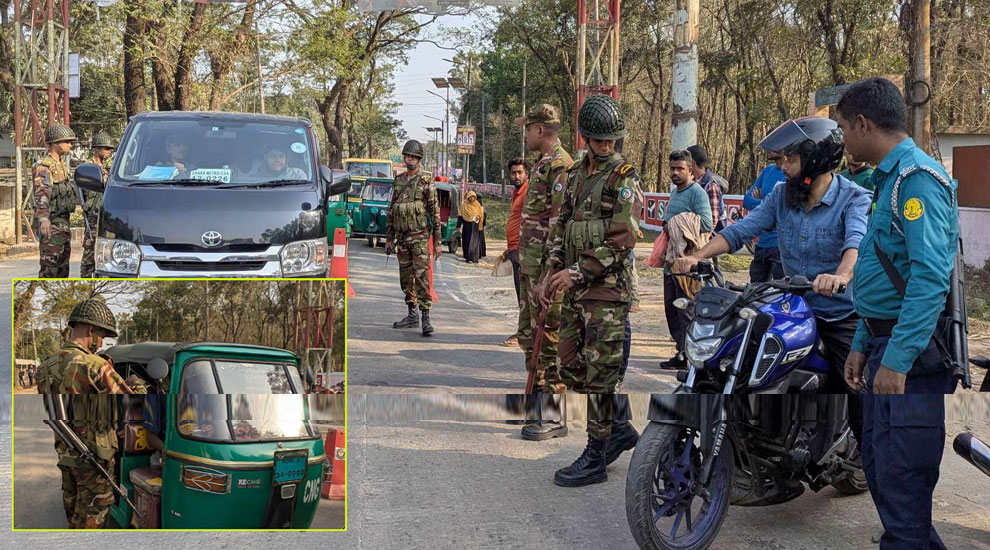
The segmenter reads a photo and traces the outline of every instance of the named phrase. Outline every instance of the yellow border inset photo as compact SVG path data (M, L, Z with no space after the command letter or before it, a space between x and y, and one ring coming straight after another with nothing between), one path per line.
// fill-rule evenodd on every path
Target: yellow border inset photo
M347 531L346 450L347 414L347 295L345 279L24 279L12 280L11 408L12 428L12 531L59 531L64 529L218 531L292 530Z

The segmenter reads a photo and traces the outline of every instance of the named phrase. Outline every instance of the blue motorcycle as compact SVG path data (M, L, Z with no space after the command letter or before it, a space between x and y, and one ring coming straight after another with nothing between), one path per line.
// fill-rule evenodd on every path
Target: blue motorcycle
M715 540L731 505L764 506L784 503L800 496L807 486L815 492L830 486L841 495L856 495L867 491L867 482L858 459L858 445L848 426L846 396L837 394L814 395L652 395L648 423L635 448L626 478L626 511L629 528L640 548L651 550L701 550L709 547Z
M814 314L804 296L814 288L807 278L799 275L763 283L755 283L742 286L730 284L723 286L720 278L707 260L696 265L690 274L677 274L701 280L705 284L692 301L681 297L673 304L680 309L693 309L694 319L688 328L684 349L690 368L676 375L682 384L675 393L770 394L797 393L816 393L824 384L829 369L821 342L818 338Z

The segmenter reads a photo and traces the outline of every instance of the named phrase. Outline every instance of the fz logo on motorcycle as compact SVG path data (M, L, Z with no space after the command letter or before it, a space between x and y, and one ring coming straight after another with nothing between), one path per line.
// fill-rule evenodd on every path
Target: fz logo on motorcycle
M807 347L794 350L787 353L782 360L782 364L793 362L803 358L809 354L813 347L814 346L807 346Z
M222 236L219 232L215 231L207 231L202 235L201 239L204 245L208 247L212 247L220 245L222 241Z

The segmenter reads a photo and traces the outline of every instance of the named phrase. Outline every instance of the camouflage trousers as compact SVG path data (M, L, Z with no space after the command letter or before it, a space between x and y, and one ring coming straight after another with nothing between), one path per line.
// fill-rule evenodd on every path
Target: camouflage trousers
M97 226L99 219L99 210L94 211L86 214L89 221L89 230L84 231L83 250L80 271L80 277L85 278L92 278L95 273L95 246Z
M429 252L429 237L408 239L398 239L396 245L396 253L399 265L400 285L404 294L405 303L410 306L426 310L430 309L432 305L429 283L429 269L431 260Z
M561 298L557 298L547 314L544 333L540 348L537 369L534 380L534 389L540 389L546 393L564 393L565 387L560 378L557 354L560 326ZM525 366L528 373L532 368L532 359L536 334L542 309L536 287L539 282L538 278L526 274L520 270L519 316L518 320L517 337L525 357Z
M40 228L36 226L37 236L39 240L40 256L40 263L39 278L69 278L69 267L71 248L71 233L69 223L63 220L51 220L51 236L47 238L40 235Z
M560 338L558 350L561 379L569 390L588 394L588 433L594 439L607 439L611 432L614 408L612 398L622 380L623 374L623 353L629 304L622 302L587 300L575 300L572 293L566 293L562 305Z
M63 503L69 527L75 529L103 529L106 525L109 509L115 500L113 490L110 484L90 462L83 462L80 466L74 467L59 465L62 475ZM97 459L108 472L113 472L113 461L105 461L101 459Z

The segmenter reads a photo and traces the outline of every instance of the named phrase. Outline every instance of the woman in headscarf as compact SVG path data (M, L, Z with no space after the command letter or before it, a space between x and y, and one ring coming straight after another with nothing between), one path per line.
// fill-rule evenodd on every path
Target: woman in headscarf
M460 208L458 226L462 232L462 239L463 253L466 263L478 263L483 254L482 248L484 244L481 231L483 230L485 218L484 208L478 199L476 192L470 190Z

